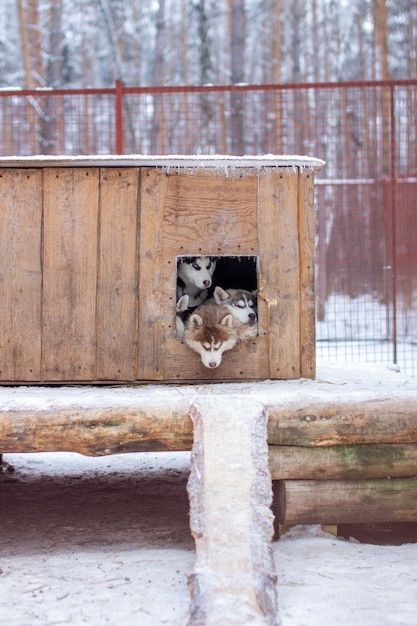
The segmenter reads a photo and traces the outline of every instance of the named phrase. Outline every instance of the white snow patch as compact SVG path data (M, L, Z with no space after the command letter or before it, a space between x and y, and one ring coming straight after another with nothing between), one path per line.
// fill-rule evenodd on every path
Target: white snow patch
M297 167L310 168L314 170L320 170L326 164L322 159L300 155L280 155L268 154L257 156L233 156L217 154L213 155L148 155L132 154L130 155L87 155L65 156L36 155L25 157L0 157L0 167L88 167L92 166L105 167L145 167L149 166L167 168L222 168L253 167L257 168L264 167Z
M331 403L342 402L354 402L391 397L400 397L406 399L417 399L417 378L394 371L391 367L374 364L358 364L331 364L317 367L316 379L270 380L252 382L215 383L177 386L151 384L147 385L113 387L91 386L76 386L54 387L28 386L0 387L0 410L5 411L30 409L36 411L72 408L136 408L139 402L141 407L161 406L167 403L180 401L191 402L199 395L217 395L221 398L233 395L248 395L266 404L279 401L282 405L296 402L299 405L322 401Z

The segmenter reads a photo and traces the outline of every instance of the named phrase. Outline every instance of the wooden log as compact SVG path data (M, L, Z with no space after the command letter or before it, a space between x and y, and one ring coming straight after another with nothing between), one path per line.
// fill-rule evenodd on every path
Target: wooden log
M315 448L288 446L269 446L269 469L273 480L287 479L300 480L304 479L313 480L338 480L405 477L417 475L417 444L366 444L351 446L338 446Z
M271 504L271 484L268 468L266 436L266 414L262 404L246 397L232 397L227 398L199 397L193 405L194 440L191 471L188 486L191 528L196 544L197 558L194 571L190 578L192 599L190 625L237 626L244 624L277 625L276 580L270 543L273 535Z
M395 397L382 397L378 399L365 398L363 402L347 398L343 401L334 401L330 398L325 402L314 402L308 403L304 400L302 405L295 402L279 403L273 399L268 405L268 442L272 445L301 446L311 446L316 447L325 446L380 443L417 443L416 395L413 396Z
M275 482L275 497L273 509L277 517L279 523L288 526L300 524L323 524L397 522L416 522L417 500L417 477L398 479L382 479L358 481L322 481L308 480L296 481L288 480Z
M189 402L185 400L172 400L168 402L155 400L151 403L138 399L136 407L117 406L102 408L75 407L35 411L25 410L0 412L0 452L7 453L56 451L71 451L93 456L129 452L170 450L175 451L190 450L193 443L192 424L189 412Z

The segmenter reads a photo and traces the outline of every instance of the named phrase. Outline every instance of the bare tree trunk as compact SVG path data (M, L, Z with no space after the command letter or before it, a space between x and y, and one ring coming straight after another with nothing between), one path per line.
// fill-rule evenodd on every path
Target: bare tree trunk
M279 85L281 81L282 51L282 0L269 0L269 6L270 36L270 47L269 82L275 85ZM279 90L272 92L273 101L271 106L273 115L271 124L269 115L264 116L264 130L265 136L264 141L265 151L279 153L282 151L282 104Z
M376 43L379 69L379 78L382 80L389 80L388 55L387 11L386 0L373 0L373 5ZM381 167L381 174L384 176L389 176L391 172L390 153L390 147L391 131L389 122L390 118L390 93L385 88L382 92L382 112L381 110L382 119L386 121L382 126Z
M24 87L28 89L31 85L31 78L30 55L26 26L25 10L24 7L25 3L24 0L18 0L18 10L19 22L20 40L21 46L23 67L24 81Z
M46 73L46 80L48 87L57 88L60 84L62 76L62 0L50 1L49 24L49 53L47 58ZM43 100L43 116L41 119L41 130L42 152L46 154L56 154L63 151L63 147L59 145L64 135L62 123L63 119L59 109L62 99L57 97L51 98L47 96Z
M39 16L39 11L38 0L18 0L18 7L24 68L25 82L25 87L29 89L32 88L45 86L44 69L42 49L41 28Z
M379 78L382 80L389 80L388 51L388 38L387 11L386 0L373 0L373 7L374 23L379 64Z
M281 72L282 58L281 54L282 42L282 0L270 0L271 39L271 82L278 85L281 81Z
M165 31L165 0L159 0L159 6L156 21L156 36L153 75L153 84L156 86L162 86L164 83L164 65ZM153 125L151 139L151 149L152 153L165 153L165 147L164 122L163 94L154 94L154 104Z
M24 85L26 89L40 87L45 85L43 62L41 34L38 5L38 0L18 0L19 27L23 61ZM31 99L27 99L26 108L26 123L28 131L28 141L32 154L43 153L42 141L40 140L41 134L38 129L37 120L39 116L42 120L43 114L39 100Z
M114 53L115 69L115 79L123 80L123 61L121 51L121 47L117 36L116 29L111 10L108 0L100 0L100 3L104 17L109 39Z
M244 4L244 0L229 0L229 6L231 18L230 32L231 54L231 81L233 85L244 82L246 24L246 18ZM231 93L231 153L237 155L241 155L245 153L244 130L244 105L243 92L236 91Z

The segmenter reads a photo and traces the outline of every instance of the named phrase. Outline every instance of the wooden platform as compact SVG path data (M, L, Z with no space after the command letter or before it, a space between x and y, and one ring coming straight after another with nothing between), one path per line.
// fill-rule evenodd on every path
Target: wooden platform
M70 451L96 455L135 451L192 450L192 469L189 482L191 528L196 541L197 561L191 578L192 604L190 625L217 624L221 613L222 623L237 626L249 615L252 624L276 625L275 573L270 547L272 532L271 504L279 526L287 527L296 524L344 524L363 522L415 521L417 506L417 380L382 367L357 366L320 368L316 379L177 386L148 385L133 387L0 387L0 452ZM272 502L272 482L276 499Z
M320 368L316 379L246 383L162 386L150 385L123 387L0 387L0 452L74 451L89 455L101 455L133 451L190 450L193 444L193 426L191 415L196 400L207 396L219 398L227 406L228 399L247 397L262 403L268 416L269 464L273 481L285 481L287 494L292 489L288 481L340 481L409 479L417 474L417 380L386 368L371 365ZM306 523L316 521L321 509L317 505L314 519L303 513ZM323 506L321 516L326 517L327 506ZM279 515L282 522L286 521L282 511ZM285 516L291 514L287 503ZM321 523L334 523L330 518Z

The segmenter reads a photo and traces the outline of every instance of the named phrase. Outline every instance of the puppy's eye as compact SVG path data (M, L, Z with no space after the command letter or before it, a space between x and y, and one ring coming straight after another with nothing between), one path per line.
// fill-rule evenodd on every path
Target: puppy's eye
M211 345L209 344L203 344L203 349L207 351L210 351L211 347Z
M206 267L206 269L210 269L210 268L212 264L211 261Z
M237 308L241 308L241 309L245 308L245 303L243 301L239 301L235 303L232 304Z
M199 265L197 263L193 263L192 266L195 270L199 270L201 269Z

